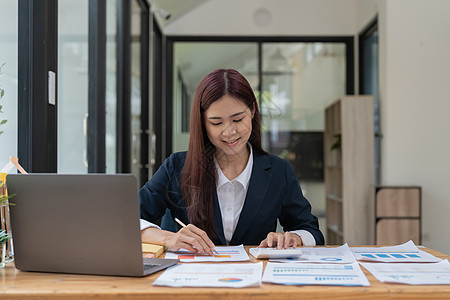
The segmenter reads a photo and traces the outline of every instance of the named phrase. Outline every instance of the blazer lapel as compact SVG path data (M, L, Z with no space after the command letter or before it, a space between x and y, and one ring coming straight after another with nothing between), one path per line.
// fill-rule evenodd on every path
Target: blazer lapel
M224 236L223 225L220 208L218 201L217 192L214 192L213 199L213 205L214 221L214 225L215 231L217 235L217 239L220 243L222 245L226 245L226 241Z
M271 165L266 156L254 152L254 158L252 172L248 188L246 197L236 229L230 242L231 245L238 243L240 244L243 236L260 210L264 198L268 189L272 174L268 170L270 169Z

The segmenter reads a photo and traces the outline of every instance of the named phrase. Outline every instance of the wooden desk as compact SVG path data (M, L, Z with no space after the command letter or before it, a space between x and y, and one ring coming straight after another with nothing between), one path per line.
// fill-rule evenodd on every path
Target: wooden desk
M59 274L28 272L17 271L12 263L7 265L5 269L0 270L0 299L7 299L148 299L162 299L166 300L175 299L181 300L198 299L212 299L216 300L229 299L278 299L282 300L297 299L450 299L450 285L416 286L381 283L363 268L364 272L371 284L371 287L300 286L286 286L263 283L261 287L257 288L228 289L218 288L176 288L152 286L152 282L161 274L160 272L143 278L136 278L105 276ZM424 250L440 258L450 258L449 256L430 249L424 248ZM257 261L251 256L253 262Z

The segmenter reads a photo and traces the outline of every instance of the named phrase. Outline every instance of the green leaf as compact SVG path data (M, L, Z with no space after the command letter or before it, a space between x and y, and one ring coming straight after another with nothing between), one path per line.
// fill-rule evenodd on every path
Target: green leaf
M334 150L342 148L341 147L341 134L334 135L334 137L337 138L336 142L331 146L330 150Z
M1 121L0 120L0 125L2 125L8 122L7 121L6 119Z
M7 203L3 203L10 199L11 199L16 195L14 194L12 195L10 195L6 197L3 195L1 195L0 201L0 205L6 205L4 204L12 206L16 205L14 203L10 203L10 202L6 204Z
M1 89L0 96L1 99L4 95L4 89Z

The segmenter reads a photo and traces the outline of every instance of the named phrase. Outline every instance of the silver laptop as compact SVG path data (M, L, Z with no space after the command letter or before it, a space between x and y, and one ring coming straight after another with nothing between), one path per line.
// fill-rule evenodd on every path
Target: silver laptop
M55 174L9 174L7 178L8 193L16 195L10 201L16 205L10 207L13 242L16 269L27 271L129 276L144 276L176 264L178 260L158 259L143 259L139 221L140 217L136 178L130 174L89 174L77 175Z

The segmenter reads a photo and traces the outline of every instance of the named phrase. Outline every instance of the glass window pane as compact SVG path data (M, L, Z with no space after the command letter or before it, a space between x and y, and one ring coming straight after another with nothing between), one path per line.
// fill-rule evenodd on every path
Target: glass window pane
M106 157L106 173L116 173L116 167L116 119L117 95L116 77L117 75L116 68L116 58L117 60L116 49L117 22L116 15L116 0L107 0L106 5L107 5L106 18L107 25L106 26L107 37L106 44L106 94L105 98L106 104L106 135L105 139Z
M219 68L232 68L241 72L247 79L256 93L258 88L258 61L257 59L258 47L257 43L222 42L218 43L205 42L176 42L174 45L173 94L174 92L173 103L173 152L187 150L189 139L189 120L191 101L196 88L201 79L207 74L212 71Z
M86 137L88 106L88 0L59 0L58 5L58 118L58 173L87 173L87 135Z
M381 153L380 137L379 114L378 70L378 30L376 29L371 33L363 38L362 52L361 54L363 58L363 90L359 91L363 94L373 95L374 99L374 119L375 141L375 154L376 184L379 184L381 175L380 169Z
M17 122L18 74L17 72L18 58L18 1L0 0L0 64L1 68L0 79L0 93L4 93L2 97L0 94L0 107L1 105L0 122L6 120L8 121L0 126L0 141L0 169L4 167L9 161L9 156L17 156L17 142L18 130Z
M141 34L140 30L141 16L141 9L137 1L132 1L132 25L131 29L132 33L131 54L131 119L132 141L131 151L132 155L131 159L132 161L132 173L136 176L139 183L141 182L140 177L140 171L142 167L140 155L141 139L141 101L142 103L141 92L141 43L140 38Z
M323 180L323 148L324 108L345 94L346 90L346 67L345 44L341 43L263 43L263 68L261 108L263 129L262 135L264 148L271 153L286 159L290 162L300 182L305 195L311 203L315 214L320 217L325 215L325 190Z

